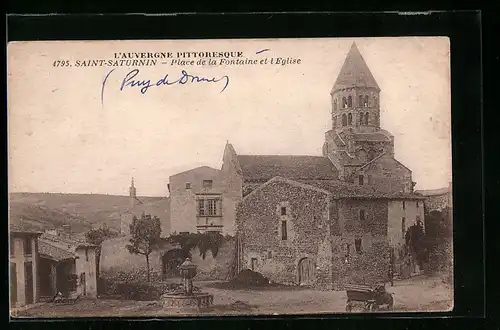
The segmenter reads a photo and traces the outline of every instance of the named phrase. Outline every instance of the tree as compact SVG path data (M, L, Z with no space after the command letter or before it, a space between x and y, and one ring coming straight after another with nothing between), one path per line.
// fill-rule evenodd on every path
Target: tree
M408 251L413 253L419 266L423 267L423 263L427 261L428 253L428 244L424 230L422 222L420 221L408 228L405 234L405 238L406 244L408 248Z
M101 249L103 241L109 238L117 237L117 234L106 227L103 227L98 229L93 229L89 231L85 234L86 241L91 244L97 245L96 252L96 262L97 274L97 278L99 277L100 261Z
M151 217L151 215L142 214L140 218L134 217L130 227L130 231L131 235L130 244L126 246L130 254L137 254L144 255L146 259L147 275L147 281L150 282L150 274L149 257L154 248L161 243L161 225L159 217Z

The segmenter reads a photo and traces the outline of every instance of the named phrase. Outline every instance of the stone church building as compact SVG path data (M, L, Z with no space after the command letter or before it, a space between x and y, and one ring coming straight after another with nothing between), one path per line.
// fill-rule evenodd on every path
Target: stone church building
M237 228L240 235L238 269L248 268L259 272L275 282L337 288L350 281L370 283L376 280L386 280L391 262L396 274L407 276L419 269L413 260L404 253L404 236L408 227L424 220L423 197L413 193L412 171L396 159L394 152L394 137L380 126L380 89L357 47L353 43L331 92L331 107L332 129L326 132L322 157L306 156L237 156L231 146L226 148L224 163L228 157L233 171L243 177L243 197L237 212ZM376 273L370 274L369 267Z
M277 282L310 285L328 288L339 288L347 281L368 282L377 277L386 277L390 263L397 275L406 276L418 270L413 260L403 253L405 231L412 225L424 220L424 198L413 191L412 171L395 158L394 136L380 127L380 88L355 44L353 43L331 91L331 129L326 132L322 155L289 156L277 155L239 155L233 145L228 142L224 149L222 167L218 169L205 166L196 168L171 176L168 187L170 194L158 207L163 224L163 236L173 233L192 232L216 232L237 237L236 250L217 257L226 260L233 258L237 270L252 269ZM143 211L141 205L133 204L131 215L125 215L123 223L125 232L132 214ZM373 258L372 266L379 274L373 276L364 270ZM135 189L132 184L131 197L135 198Z

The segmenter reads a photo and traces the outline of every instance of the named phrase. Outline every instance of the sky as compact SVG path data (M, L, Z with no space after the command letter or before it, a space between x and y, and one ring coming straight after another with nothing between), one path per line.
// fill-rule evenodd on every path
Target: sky
M9 186L11 192L49 192L127 195L131 177L135 177L135 185L139 196L166 196L169 176L202 165L220 168L225 144L230 141L238 154L321 155L325 132L331 128L331 102L329 94L351 45L355 42L381 89L381 127L395 136L395 157L412 170L417 189L433 189L447 186L451 178L451 107L449 39L438 37L405 37L401 38L349 38L129 41L20 42L8 44L8 108ZM103 88L103 82L112 67L76 67L76 61L101 59L112 60L117 52L190 52L242 51L245 58L259 60L281 57L301 60L300 64L280 65L275 64L194 66L178 66L167 63L149 67L118 67L109 75ZM144 95L137 87L119 88L127 73L136 68L141 71L135 78L156 81L168 73L171 81L181 76L181 70L200 77L212 78L229 77L229 83L222 93L223 82L150 87ZM73 67L54 67L55 60L69 60Z

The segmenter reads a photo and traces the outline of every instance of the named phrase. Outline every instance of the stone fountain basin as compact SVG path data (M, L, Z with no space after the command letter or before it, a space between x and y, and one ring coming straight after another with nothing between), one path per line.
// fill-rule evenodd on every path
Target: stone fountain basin
M199 292L196 292L191 294L183 294L170 293L164 294L160 297L160 301L162 302L164 307L169 308L205 308L210 307L213 303L213 295L211 294Z

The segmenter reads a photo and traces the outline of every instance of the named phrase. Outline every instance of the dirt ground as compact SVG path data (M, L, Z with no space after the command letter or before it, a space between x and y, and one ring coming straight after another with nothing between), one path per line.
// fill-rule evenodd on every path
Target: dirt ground
M322 291L304 288L272 288L244 290L234 290L215 288L213 282L196 282L197 286L201 287L203 292L214 294L214 304L211 308L199 311L195 310L180 310L166 309L158 302L147 302L141 301L100 299L96 300L81 300L73 304L56 305L52 303L47 303L20 313L19 317L53 318L62 317L135 317L139 316L148 317L184 316L261 315L310 314L328 314L345 312L346 295L345 291ZM433 311L450 311L453 307L453 301L452 288L448 285L443 284L440 278L419 277L395 282L393 287L386 285L388 291L394 294L394 312Z

